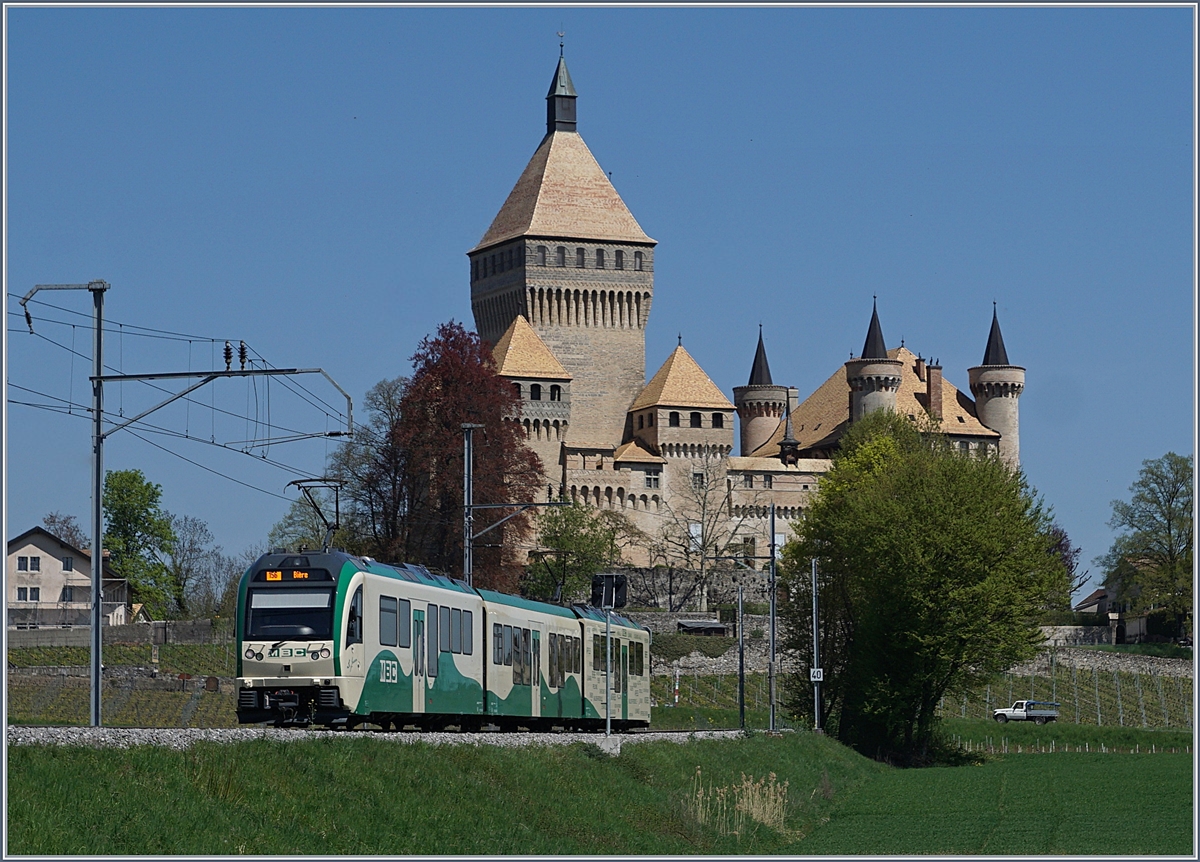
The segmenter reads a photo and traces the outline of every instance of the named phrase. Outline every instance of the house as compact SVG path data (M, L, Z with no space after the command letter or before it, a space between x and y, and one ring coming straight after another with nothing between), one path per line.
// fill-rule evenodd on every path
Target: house
M7 626L11 629L65 628L90 626L91 592L91 557L89 552L68 544L41 527L34 527L8 541L6 579ZM102 620L104 625L122 625L128 620L128 581L112 574L105 561L102 585Z
M1106 614L1109 610L1109 598L1108 591L1103 587L1094 591L1076 605L1073 610L1077 613L1087 613Z

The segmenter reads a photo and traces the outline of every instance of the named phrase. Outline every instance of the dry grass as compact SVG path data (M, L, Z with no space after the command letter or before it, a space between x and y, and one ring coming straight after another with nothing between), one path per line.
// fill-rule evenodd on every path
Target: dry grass
M697 766L688 808L699 824L716 828L721 835L743 836L751 822L761 824L780 832L787 832L784 825L787 805L788 780L779 784L775 772L757 780L742 772L740 782L722 787L705 786L701 768Z

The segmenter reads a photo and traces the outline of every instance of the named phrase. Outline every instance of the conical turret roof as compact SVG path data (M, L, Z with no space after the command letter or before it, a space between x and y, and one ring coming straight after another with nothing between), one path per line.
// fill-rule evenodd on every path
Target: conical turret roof
M630 410L637 410L653 406L695 407L726 410L734 410L733 405L684 348L680 344L672 353L631 405Z
M523 316L518 315L493 348L493 357L497 367L497 374L508 377L569 380L573 379Z
M750 386L768 386L773 385L760 325L759 340L748 384Z
M866 340L860 359L887 359L887 352L877 311L876 304L873 300L873 312Z
M993 318L982 364L986 366L1005 366L1010 365L997 317L996 309L994 304Z

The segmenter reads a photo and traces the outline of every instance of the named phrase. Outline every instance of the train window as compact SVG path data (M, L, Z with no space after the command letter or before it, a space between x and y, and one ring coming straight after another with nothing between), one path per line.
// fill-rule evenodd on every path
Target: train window
M439 648L441 652L451 652L451 638L452 634L451 613L451 608L445 606L440 607L439 644Z
M634 648L634 667L633 674L639 676L643 676L644 666L644 644L640 642L632 644Z
M397 634L398 630L397 615L397 601L395 597L381 596L379 600L379 643L384 646L397 646Z
M519 685L524 684L524 669L523 660L524 656L522 648L522 629L513 626L512 635L512 651L513 685Z
M558 679L558 662L559 648L558 635L551 633L549 636L548 663L548 685L552 688L557 688L559 684Z
M406 648L410 647L411 643L411 624L412 620L411 605L409 601L401 598L398 602L398 646Z
M579 674L582 673L582 640L579 638L573 638L575 645L575 673Z
M472 612L465 609L462 613L462 655L473 655L473 633L472 622L473 616Z
M450 652L458 654L462 652L462 631L461 627L462 619L462 611L459 609L452 609L450 613Z
M362 629L363 601L363 587L360 585L354 594L350 606L346 634L346 646L363 642Z
M611 670L612 682L612 690L616 693L622 691L621 660L621 654L620 639L612 638L612 657L613 661Z
M505 625L503 628L503 646L502 650L503 656L503 664L507 666L513 666L512 627Z
M603 642L604 640L601 635L597 634L593 636L593 670L598 671L603 669L604 665L603 651L604 649Z
M492 656L493 664L503 664L503 626L499 623L493 624L493 639Z
M524 680L524 684L528 685L532 684L532 677L531 670L532 666L531 639L531 631L528 629L522 629L523 674Z
M429 604L427 615L427 641L428 645L427 676L431 678L437 676L439 655L439 610L437 605Z

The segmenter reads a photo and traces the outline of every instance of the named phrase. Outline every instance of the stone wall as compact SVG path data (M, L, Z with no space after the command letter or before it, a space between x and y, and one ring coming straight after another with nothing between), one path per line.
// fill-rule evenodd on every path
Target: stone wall
M211 620L170 621L103 627L102 632L103 643L157 643L190 644L223 643L229 640L229 633L214 631ZM9 648L51 647L62 646L90 646L91 640L88 626L66 629L8 630L7 635Z
M1040 626L1048 646L1094 645L1103 644L1111 644L1113 635L1111 627L1106 626Z

